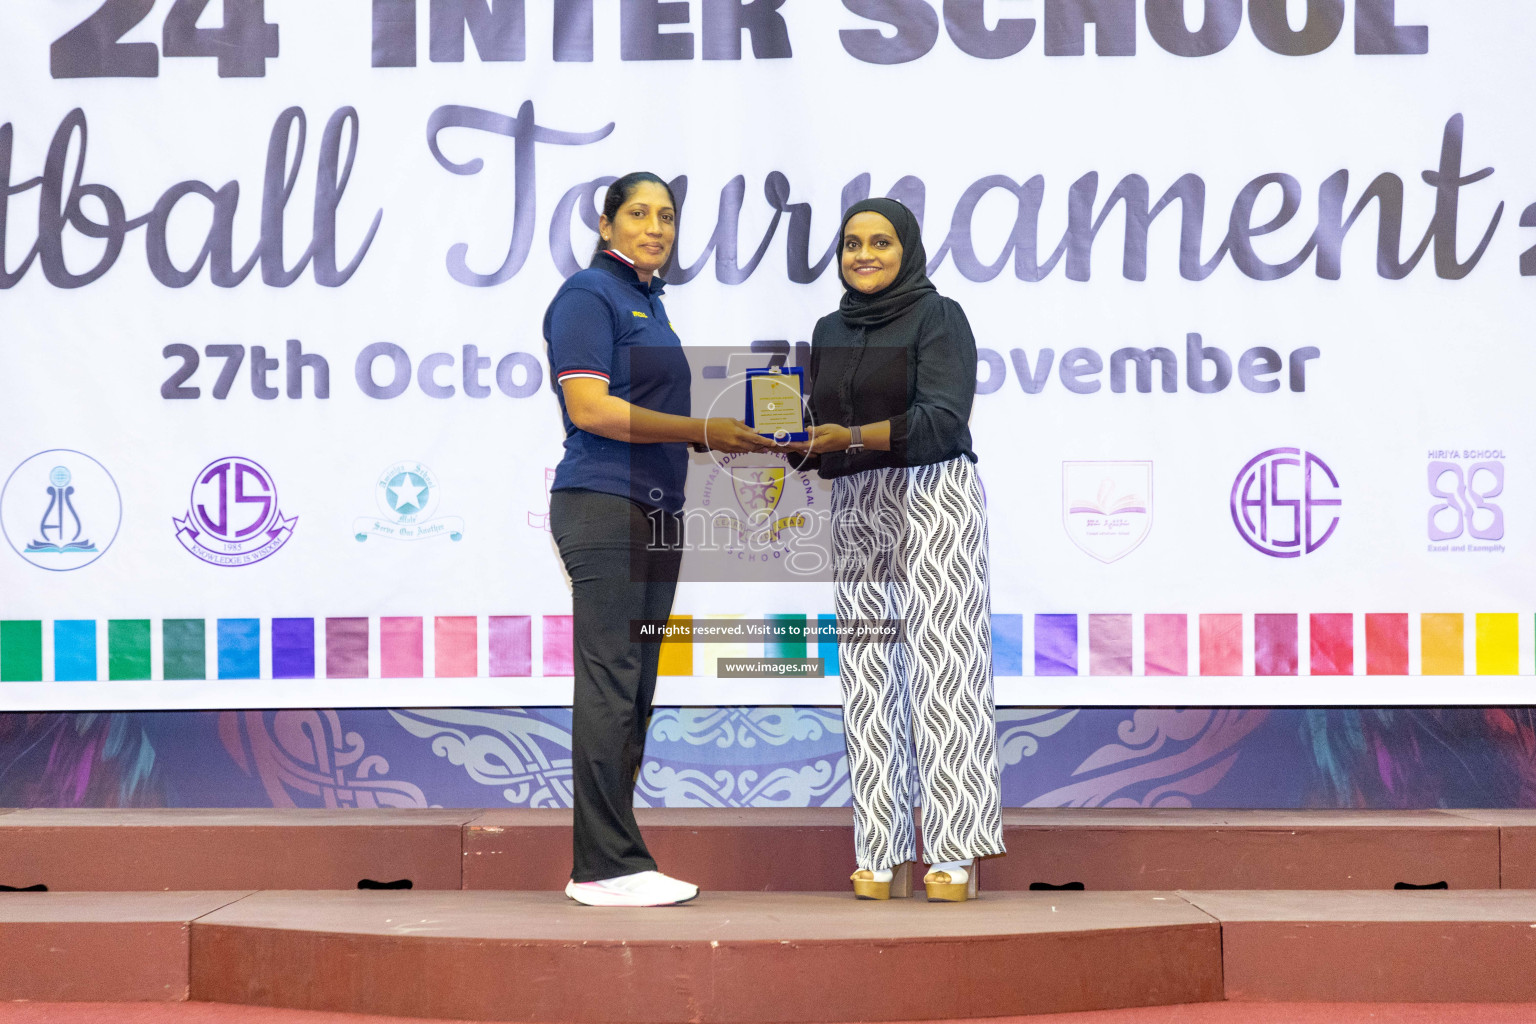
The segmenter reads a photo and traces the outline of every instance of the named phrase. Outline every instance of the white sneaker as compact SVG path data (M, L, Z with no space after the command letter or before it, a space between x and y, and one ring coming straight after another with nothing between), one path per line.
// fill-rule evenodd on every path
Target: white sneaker
M691 900L699 894L698 886L664 875L654 869L587 883L568 882L565 892L568 897L587 906L609 906L642 907L675 905Z

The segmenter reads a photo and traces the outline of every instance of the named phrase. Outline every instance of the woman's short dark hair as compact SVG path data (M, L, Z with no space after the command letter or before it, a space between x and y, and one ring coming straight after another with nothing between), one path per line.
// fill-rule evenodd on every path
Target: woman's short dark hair
M637 171L626 174L610 184L605 194L601 213L612 222L621 207L626 203L641 184L650 183L658 185L665 190L675 210L677 206L675 197L669 184L656 174L646 171ZM605 244L600 235L593 253L594 257L605 248Z

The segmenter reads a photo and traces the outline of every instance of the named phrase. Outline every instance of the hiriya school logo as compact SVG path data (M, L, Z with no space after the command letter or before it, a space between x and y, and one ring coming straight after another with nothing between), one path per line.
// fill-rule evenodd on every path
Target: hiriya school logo
M1294 558L1317 551L1333 534L1339 522L1342 503L1339 481L1331 469L1315 454L1296 448L1273 448L1254 457L1239 471L1231 490L1230 511L1237 530L1250 547L1274 558Z
M1427 472L1429 493L1433 501L1428 510L1427 534L1429 552L1468 552L1503 553L1505 530L1503 503L1490 500L1502 496L1505 485L1505 465L1503 449L1442 449L1430 451Z
M441 489L435 476L428 467L416 461L402 461L390 465L377 478L374 490L380 517L367 516L356 519L353 528L355 540L363 542L372 536L410 541L446 536L456 542L463 537L464 525L461 517L433 517L441 498Z
M232 567L250 565L270 557L289 541L298 518L285 518L279 509L277 490L270 474L255 461L232 455L215 460L203 468L194 479L187 517L173 520L180 544L195 557L214 565Z
M1135 550L1149 534L1152 524L1152 461L1109 462L1063 461L1063 522L1068 536L1079 549L1104 563L1114 562Z
M0 526L13 549L30 564L53 571L68 571L88 566L104 554L116 537L122 518L121 496L113 477L98 461L80 452L64 448L39 452L21 463L10 475L0 493Z

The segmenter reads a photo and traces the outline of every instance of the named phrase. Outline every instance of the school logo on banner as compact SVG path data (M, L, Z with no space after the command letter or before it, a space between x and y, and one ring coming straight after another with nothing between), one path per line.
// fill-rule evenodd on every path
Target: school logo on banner
M1505 475L1504 451L1500 449L1430 450L1427 469L1428 491L1432 499L1427 520L1428 552L1464 552L1504 553L1505 519L1502 500L1495 502L1504 492Z
M1339 524L1342 501L1339 481L1328 465L1315 454L1296 448L1273 448L1254 457L1239 472L1231 489L1230 510L1237 531L1252 548L1275 558L1294 558L1314 552L1330 539Z
M229 567L248 566L276 554L290 539L298 517L284 517L279 508L277 490L272 476L259 464L241 456L219 458L205 466L194 479L187 517L172 520L177 529L177 539L188 552L210 564Z
M96 561L112 544L120 526L122 511L121 497L113 477L98 461L76 450L56 449L36 453L14 469L0 494L0 526L13 549L31 564L54 572L80 569Z
M789 474L783 461L775 455L760 452L722 455L704 483L701 505L706 517L696 543L690 538L690 550L721 550L739 565L743 562L779 563L786 555L795 536L812 528L813 514L809 511L816 503L814 486L808 474Z
M732 474L731 480L733 492L739 506L751 522L760 523L770 520L783 494L786 468L779 466L759 468L744 469Z
M546 467L544 473L544 499L543 510L536 512L531 510L526 512L527 525L532 528L548 532L552 531L549 513L551 489L557 471L553 468Z
M1079 549L1106 564L1119 560L1137 548L1149 534L1152 526L1152 461L1107 462L1087 461L1063 461L1063 523L1068 536Z
M409 541L446 537L456 542L463 538L464 526L462 518L454 516L433 518L441 497L441 489L435 476L428 467L418 462L402 461L390 465L378 476L374 490L380 516L360 517L354 521L354 537L362 543L372 536Z

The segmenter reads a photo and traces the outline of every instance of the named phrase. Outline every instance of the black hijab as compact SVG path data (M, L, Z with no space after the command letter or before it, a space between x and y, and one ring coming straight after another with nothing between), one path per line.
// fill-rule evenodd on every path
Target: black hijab
M892 198L876 198L862 201L852 206L845 214L839 230L839 276L846 291L838 307L841 318L849 327L875 328L895 320L928 294L937 292L926 274L926 256L917 219L907 207ZM886 218L893 226L903 250L901 264L895 280L882 291L867 295L854 289L842 275L840 254L842 241L849 219L862 212L874 212Z

